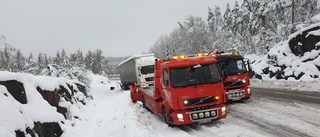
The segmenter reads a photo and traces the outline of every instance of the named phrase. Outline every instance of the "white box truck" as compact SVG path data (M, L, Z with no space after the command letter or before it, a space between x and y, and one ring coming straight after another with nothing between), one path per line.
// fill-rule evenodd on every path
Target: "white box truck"
M130 85L136 83L140 85L140 87L145 87L145 88L153 85L154 69L155 59L154 54L143 54L139 55L134 55L119 63L117 68L120 75L120 79L122 87L122 89L127 90L129 90Z

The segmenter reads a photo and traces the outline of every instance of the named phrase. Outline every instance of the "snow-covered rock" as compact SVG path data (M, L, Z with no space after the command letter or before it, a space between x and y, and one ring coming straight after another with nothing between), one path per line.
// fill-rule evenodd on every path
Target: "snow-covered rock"
M76 80L70 80L62 78L43 76L36 76L31 74L0 71L0 111L1 109L0 118L0 136L22 136L26 135L37 136L59 136L63 133L61 126L66 119L73 119L79 117L77 113L72 113L78 111L80 106L85 104L90 98L86 93L86 89L84 84Z
M255 78L262 79L275 79L298 80L319 80L320 72L320 23L312 25L293 34L289 36L289 40L280 42L272 48L270 50L266 56L247 55L247 58L251 58L252 62L253 71L255 72Z

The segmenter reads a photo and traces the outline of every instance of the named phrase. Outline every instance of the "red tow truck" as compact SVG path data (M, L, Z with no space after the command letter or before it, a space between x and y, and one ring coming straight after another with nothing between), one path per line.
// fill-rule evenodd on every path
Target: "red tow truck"
M217 59L219 64L224 66L222 71L225 71L225 75L227 76L223 83L227 100L227 101L231 101L244 100L250 99L251 95L250 84L249 72L253 69L251 69L250 61L242 56L233 51L233 52L228 53L220 52L209 55L209 56L213 56Z
M182 125L200 123L208 123L214 120L225 118L228 112L227 108L225 104L226 100L223 85L223 76L220 67L215 58L207 56L203 56L199 54L194 56L176 56L171 59L156 59L154 69L154 85L147 88L140 87L136 84L131 85L130 89L132 102L141 101L143 106L161 118L166 123L171 126L178 125Z

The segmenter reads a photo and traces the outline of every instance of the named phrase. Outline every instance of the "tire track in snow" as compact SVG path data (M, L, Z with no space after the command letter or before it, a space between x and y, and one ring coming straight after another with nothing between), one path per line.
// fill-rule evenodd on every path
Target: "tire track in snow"
M217 134L205 129L206 126L213 127L218 125L216 124L222 124L218 121L216 121L214 122L209 124L199 125L195 124L189 125L179 126L178 128L187 133L191 135L191 136L202 137L207 137L218 136L218 134Z
M315 123L307 124L311 122L298 119L300 118L292 114L296 111L293 111L287 108L292 108L292 104L285 102L275 101L262 98L252 98L249 102L229 104L229 116L234 117L234 121L242 121L242 123L247 123L258 127L255 129L260 131L265 132L274 136L313 136L317 133L307 133L306 131L296 127L297 123L290 124L290 122L298 122L302 124L307 127L313 127L319 124ZM239 124L239 122L235 122L234 124ZM294 105L293 108L297 108ZM300 110L302 109L297 109L297 111ZM279 106L279 108L276 107ZM304 128L307 129L309 128Z
M231 114L229 115L234 115L234 120L237 121L241 121L244 123L249 123L254 126L250 126L250 125L247 127L254 127L250 130L258 130L258 132L265 132L269 134L269 135L278 136L286 136L295 137L299 137L303 136L307 137L310 135L307 135L307 134L291 128L289 127L283 126L279 124L268 121L267 120L252 116L248 117L241 115ZM233 111L238 112L233 109L230 110ZM237 122L233 124L237 124L239 122ZM232 123L231 120L230 122ZM241 113L240 111L239 113ZM254 128L255 126L256 128Z

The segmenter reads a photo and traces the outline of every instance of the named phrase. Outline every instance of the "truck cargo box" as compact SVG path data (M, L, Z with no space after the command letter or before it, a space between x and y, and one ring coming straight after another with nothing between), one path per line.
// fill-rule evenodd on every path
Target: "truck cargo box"
M128 90L130 85L134 83L136 83L147 86L153 83L153 72L154 61L155 59L154 54L144 54L140 55L135 55L130 57L118 64L118 68L117 68L120 75L120 80L123 87L123 89ZM142 69L148 72L145 73L141 73L140 70L142 70ZM152 71L151 71L147 69L151 69Z

